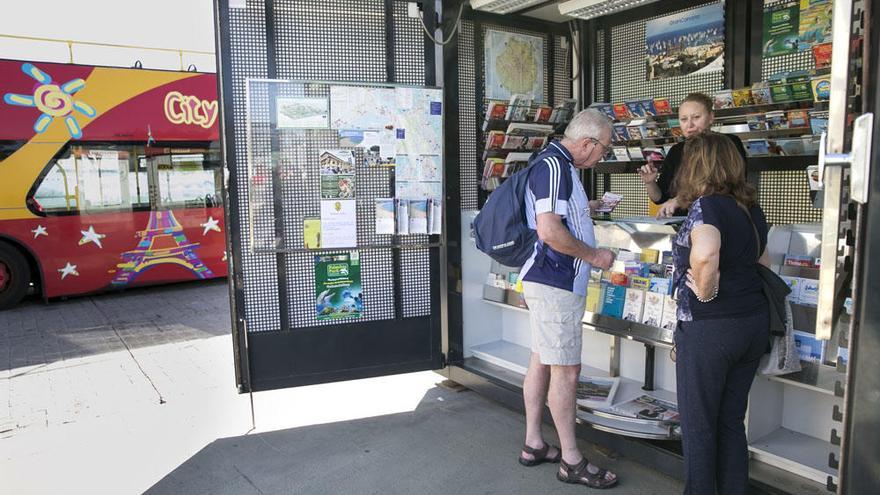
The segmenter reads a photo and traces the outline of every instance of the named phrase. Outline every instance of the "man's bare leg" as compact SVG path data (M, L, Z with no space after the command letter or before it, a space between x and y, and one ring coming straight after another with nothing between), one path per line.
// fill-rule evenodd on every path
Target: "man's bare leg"
M526 429L525 444L535 449L542 448L544 444L542 432L542 419L544 405L546 401L550 379L550 366L542 364L537 353L531 352L530 361L523 385L526 421ZM551 458L556 456L556 449L550 449L546 455ZM521 452L524 459L532 460L534 456L525 452Z
M577 382L581 369L581 365L551 365L548 396L549 406L559 438L563 461L570 465L576 465L584 458L577 445L575 435L576 395ZM590 463L588 467L589 472L594 473L598 472L598 467ZM609 481L617 477L609 471L605 476Z

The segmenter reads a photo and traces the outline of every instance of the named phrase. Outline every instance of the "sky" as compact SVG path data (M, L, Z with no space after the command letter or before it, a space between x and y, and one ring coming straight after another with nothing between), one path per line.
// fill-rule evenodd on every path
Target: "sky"
M213 0L6 0L0 20L0 58L69 63L68 44L37 41L11 40L1 35L12 35L163 48L205 51L211 55L184 53L184 67L194 64L199 71L211 72L215 71L214 47ZM145 68L180 69L180 57L178 53L123 48L97 47L73 44L74 62L88 65L131 66L139 59Z

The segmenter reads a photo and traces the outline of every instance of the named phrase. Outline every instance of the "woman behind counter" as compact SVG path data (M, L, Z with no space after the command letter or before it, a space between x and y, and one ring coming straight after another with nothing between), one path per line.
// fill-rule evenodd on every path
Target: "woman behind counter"
M768 347L769 335L768 305L757 269L757 263L768 264L766 255L767 227L763 212L757 204L755 188L744 180L744 162L733 143L723 135L710 132L693 135L683 146L683 160L675 181L678 203L690 211L673 243L674 283L679 323L675 332L677 391L681 422L686 494L746 494L748 490L748 454L744 423L749 391L762 356Z
M650 161L639 170L640 177L645 184L651 201L661 206L657 217L665 217L688 214L680 205L674 190L674 181L681 164L684 142L679 142L669 150L660 170ZM708 131L714 122L713 101L709 96L701 93L690 93L681 103L678 110L680 126L686 138ZM724 134L732 141L743 160L746 161L746 152L740 139L734 135Z

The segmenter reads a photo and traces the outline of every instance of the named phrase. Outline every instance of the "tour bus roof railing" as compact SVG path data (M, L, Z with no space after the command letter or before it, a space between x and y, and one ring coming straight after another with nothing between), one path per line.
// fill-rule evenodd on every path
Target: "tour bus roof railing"
M111 43L94 42L51 38L19 35L4 34L0 33L0 38L30 41L35 41L66 44L68 48L69 59L69 63L74 64L74 45L91 46L143 50L158 52L173 53L177 53L179 57L180 67L181 71L187 70L184 61L184 54L207 55L214 55L213 51L198 50L174 48L150 47L146 46Z

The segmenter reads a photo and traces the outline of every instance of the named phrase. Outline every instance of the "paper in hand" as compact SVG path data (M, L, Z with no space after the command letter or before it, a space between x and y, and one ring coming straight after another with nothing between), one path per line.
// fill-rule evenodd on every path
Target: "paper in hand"
M619 204L623 197L617 194L609 192L605 192L600 200L601 205L593 211L596 213L611 213L615 208Z

